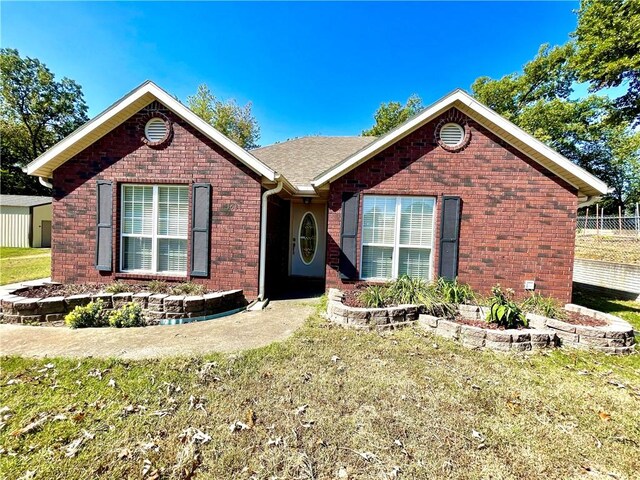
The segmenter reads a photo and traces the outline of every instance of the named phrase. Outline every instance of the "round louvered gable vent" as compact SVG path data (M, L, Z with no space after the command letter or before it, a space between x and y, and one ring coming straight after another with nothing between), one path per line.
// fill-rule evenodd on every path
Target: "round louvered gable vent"
M464 140L465 135L464 128L460 125L456 123L447 123L441 127L440 132L440 139L443 144L450 147L455 147L461 144Z
M145 136L149 142L154 143L162 142L167 136L168 132L168 127L165 121L161 118L155 117L157 118L152 118L146 123L145 128Z

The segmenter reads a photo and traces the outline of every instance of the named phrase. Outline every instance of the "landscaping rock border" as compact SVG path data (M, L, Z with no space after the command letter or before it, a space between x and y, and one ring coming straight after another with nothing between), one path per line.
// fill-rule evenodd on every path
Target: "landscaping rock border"
M133 293L127 292L112 294L104 292L93 294L72 295L67 297L58 296L45 298L28 298L18 295L24 289L19 289L10 294L0 297L0 304L2 312L2 322L32 325L39 325L43 324L58 325L63 324L65 315L73 310L77 306L83 306L95 300L102 300L107 311L119 308L130 302L138 303L142 307L143 317L148 325L156 325L165 320L192 318L214 315L246 306L247 302L241 289L206 294L198 296L155 294L148 292Z
M327 316L329 320L345 327L363 329L383 329L396 328L417 322L424 330L442 337L458 341L467 347L476 349L487 348L498 351L512 351L519 352L559 347L588 348L612 354L625 354L634 352L635 339L633 328L629 323L615 316L572 304L567 304L564 309L607 322L606 326L593 327L576 325L532 314L526 314L531 328L502 330L483 328L425 314L421 305L404 305L382 308L363 308L344 305L344 293L337 289L328 289ZM458 308L460 315L471 320L484 320L486 316L486 307L459 304Z
M608 353L619 354L633 353L635 340L633 327L627 322L616 316L573 304L566 304L565 310L607 322L607 326L586 326L573 324L559 320L533 314L527 314L530 325L537 329L546 329L554 332L561 346L592 349Z
M328 293L327 318L333 322L349 328L366 329L390 329L402 327L417 321L420 313L420 306L412 305L402 305L384 308L371 308L351 307L344 304L344 293L340 290L331 288Z

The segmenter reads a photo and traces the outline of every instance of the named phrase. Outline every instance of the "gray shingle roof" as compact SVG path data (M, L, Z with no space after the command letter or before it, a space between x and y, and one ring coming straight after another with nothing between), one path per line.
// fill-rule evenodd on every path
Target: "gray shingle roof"
M251 153L264 163L281 174L295 186L310 184L311 180L321 173L332 167L375 140L376 137L355 136L351 137L325 136L308 136L252 150Z
M0 205L4 206L27 207L32 207L52 203L52 197L37 196L15 195L0 195Z

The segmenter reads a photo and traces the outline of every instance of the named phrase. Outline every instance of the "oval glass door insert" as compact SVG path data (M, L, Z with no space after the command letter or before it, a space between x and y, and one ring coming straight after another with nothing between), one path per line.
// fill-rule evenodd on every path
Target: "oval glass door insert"
M299 250L302 261L308 266L313 260L315 256L317 245L317 226L315 218L311 212L307 212L303 217L300 224L299 239Z

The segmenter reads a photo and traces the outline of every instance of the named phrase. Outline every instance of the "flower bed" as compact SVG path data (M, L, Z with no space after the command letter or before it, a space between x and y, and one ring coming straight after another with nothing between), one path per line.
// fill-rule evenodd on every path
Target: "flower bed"
M566 312L578 314L572 317L570 321L579 321L581 316L594 319L594 324L603 323L605 325L593 326L576 324L528 313L529 328L505 329L493 326L481 327L487 315L487 307L461 304L457 306L459 316L469 322L462 322L447 318L442 318L425 314L423 305L403 305L381 308L352 307L344 304L344 293L336 289L330 289L328 295L327 318L331 321L347 327L365 329L397 328L417 321L422 328L439 336L455 340L470 348L488 348L499 351L526 351L565 346L579 348L589 348L613 354L633 353L635 346L634 332L631 325L618 317L571 304L565 306Z
M181 320L214 315L244 307L247 303L242 290L235 290L197 295L179 295L157 294L150 292L125 292L112 294L103 292L65 296L54 296L42 298L31 298L20 295L21 291L17 290L12 294L3 297L0 301L3 322L36 325L46 324L53 325L64 325L64 316L78 306L84 306L95 300L102 300L106 312L119 308L131 302L139 304L142 308L142 315L147 325L182 323Z
M329 289L328 295L327 316L331 321L348 327L364 329L369 328L386 329L399 327L417 321L418 317L421 312L420 307L415 305L400 305L392 307L378 308L368 308L347 306L343 302L345 296L342 291L335 289Z

